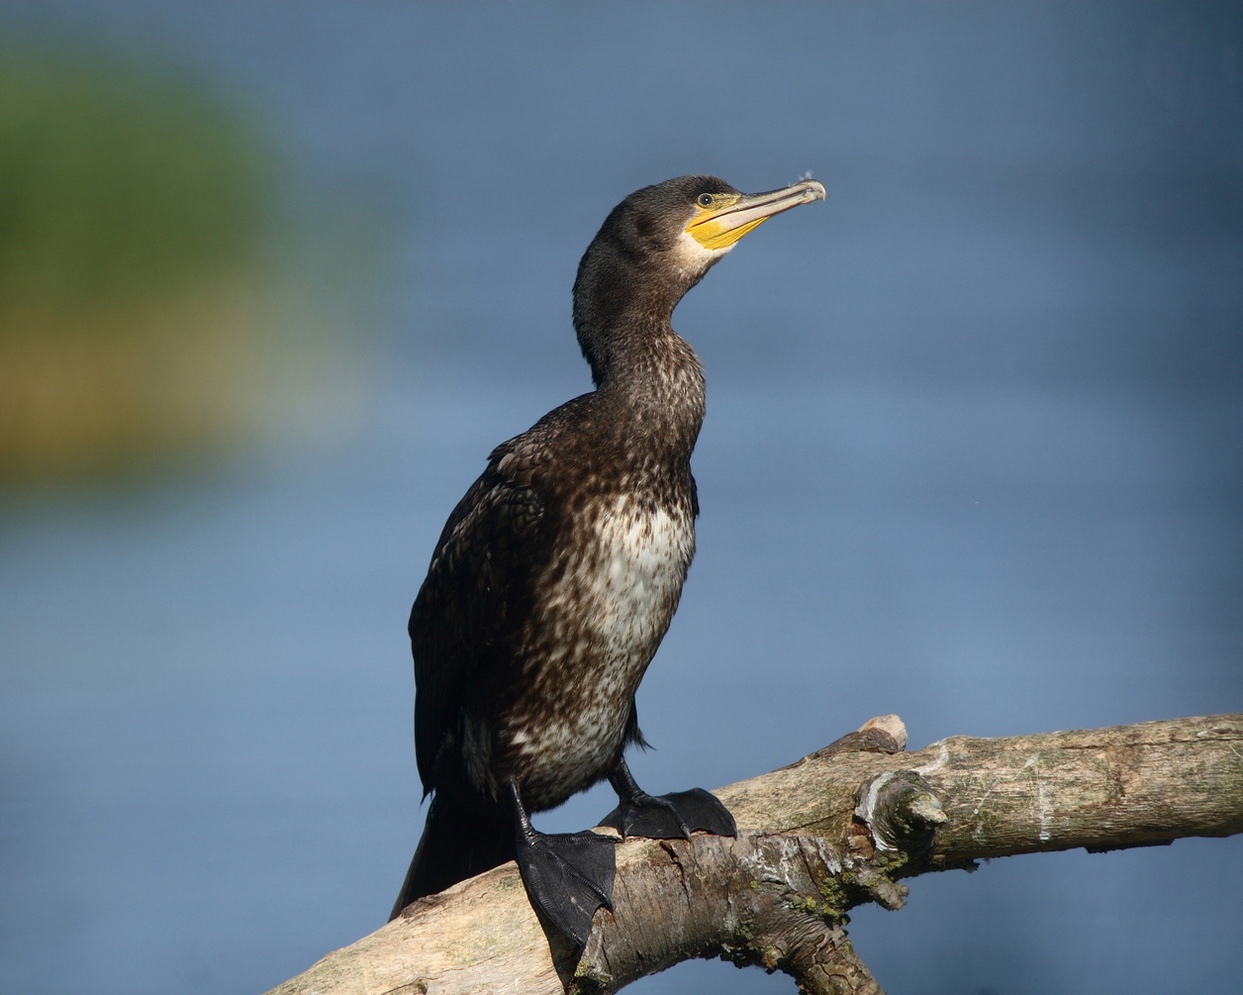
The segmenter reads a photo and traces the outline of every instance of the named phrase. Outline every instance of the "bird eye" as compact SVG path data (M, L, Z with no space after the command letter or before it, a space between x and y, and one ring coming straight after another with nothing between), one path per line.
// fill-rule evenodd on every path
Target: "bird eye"
M707 193L702 193L697 200L699 206L706 208L712 206L714 199L712 195Z

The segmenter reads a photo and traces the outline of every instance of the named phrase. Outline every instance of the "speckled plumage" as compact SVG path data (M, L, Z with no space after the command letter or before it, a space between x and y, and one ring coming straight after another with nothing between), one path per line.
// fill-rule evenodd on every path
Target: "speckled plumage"
M491 453L487 467L456 507L442 532L409 620L416 679L416 753L425 793L436 792L425 833L396 907L513 857L515 842L505 793L516 791L526 812L548 809L606 777L630 778L620 759L627 743L639 739L634 694L673 617L694 552L697 497L689 462L706 410L700 360L669 324L676 303L728 249L704 249L685 232L702 192L742 196L714 177L685 177L636 192L613 210L582 259L574 289L574 324L597 389L563 404Z
M496 796L505 778L515 777L530 812L549 808L595 783L623 745L635 691L673 616L694 550L695 487L688 462L704 411L703 378L692 350L662 338L657 341L667 367L653 397L637 399L609 385L569 402L493 452L488 469L451 518L411 617L418 689L416 732L423 784L436 786L445 781L444 756L457 745L441 717L447 691L465 716L464 755L470 787ZM463 625L447 631L445 620L461 615ZM447 668L454 668L452 691L445 686Z

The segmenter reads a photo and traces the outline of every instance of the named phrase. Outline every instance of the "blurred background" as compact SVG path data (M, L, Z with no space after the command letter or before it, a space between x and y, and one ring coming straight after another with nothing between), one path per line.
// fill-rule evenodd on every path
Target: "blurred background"
M690 294L674 318L707 367L710 412L694 462L702 504L699 551L678 616L638 697L645 733L658 749L633 758L638 780L653 790L726 784L792 761L879 713L901 713L916 748L950 734L1001 735L1243 710L1243 8L1236 4L398 4L7 1L0 10L0 992L261 992L384 923L421 827L405 619L443 521L494 445L590 385L568 318L576 261L610 208L633 188L686 172L714 172L745 190L772 189L813 171L830 199L765 224ZM1038 855L914 880L905 911L858 910L851 935L882 985L894 993L1230 991L1243 971L1243 837L1116 853ZM634 985L633 992L792 992L790 980L700 961ZM536 820L550 831L588 826L613 805L606 788Z

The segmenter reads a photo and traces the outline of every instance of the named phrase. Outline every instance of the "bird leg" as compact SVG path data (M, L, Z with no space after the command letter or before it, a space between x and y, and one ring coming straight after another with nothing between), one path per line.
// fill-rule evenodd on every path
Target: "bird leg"
M649 795L638 786L624 758L620 756L609 773L609 780L619 797L619 805L600 823L618 830L623 837L634 836L660 839L689 838L692 831L701 830L717 835L733 837L737 835L736 825L732 815L716 797L700 788L658 796Z
M611 910L615 872L615 839L588 831L570 834L545 834L533 829L516 784L512 779L507 783L508 800L515 819L516 858L524 885L532 905L581 951L585 946L590 933L594 913L602 906Z

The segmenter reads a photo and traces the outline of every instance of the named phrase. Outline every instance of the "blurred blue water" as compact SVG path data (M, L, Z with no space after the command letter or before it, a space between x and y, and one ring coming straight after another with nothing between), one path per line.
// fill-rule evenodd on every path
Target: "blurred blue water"
M298 171L289 183L388 213L403 236L399 275L371 335L379 342L365 419L345 443L261 452L220 480L128 496L47 495L5 508L0 524L0 881L0 992L262 991L382 922L419 831L405 616L442 521L492 446L589 384L568 323L568 291L578 256L609 208L631 188L686 171L715 171L743 188L770 189L813 167L831 198L763 226L691 294L674 318L707 365L710 414L694 461L703 504L698 555L677 620L639 694L644 730L658 749L634 760L640 782L659 788L727 783L788 762L880 712L900 712L917 746L949 734L999 735L1243 709L1243 15L1233 5L426 5L57 3L0 10L5 37L39 36L182 65L250 104L280 131ZM902 914L860 909L852 936L884 986L896 992L1231 990L1242 970L1243 844L1238 838L1101 856L1072 853L994 862L977 874L918 878ZM789 980L700 963L637 984L633 991L791 991ZM541 819L546 828L582 827L611 804L596 791Z

